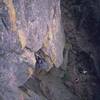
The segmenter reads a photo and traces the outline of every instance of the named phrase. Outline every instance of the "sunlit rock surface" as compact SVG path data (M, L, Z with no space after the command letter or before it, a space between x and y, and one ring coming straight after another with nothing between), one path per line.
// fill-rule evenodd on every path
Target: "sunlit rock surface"
M23 84L33 75L36 61L35 54L37 52L41 49L45 56L44 57L46 60L48 64L48 72L55 64L56 68L60 66L63 60L63 55L62 55L64 44L64 39L63 30L61 27L61 19L60 4L60 0L0 0L0 96L2 96L3 100L24 100L24 97L19 92L18 87ZM30 99L28 100L32 100L34 99Z
M53 1L55 0L48 1L50 0L45 0L44 2L40 0L41 1L29 0L31 1L19 0L4 0L1 5L1 21L2 33L1 37L2 45L5 46L4 49L6 48L9 49L11 51L12 49L16 51L15 49L21 48L23 49L27 47L28 48L33 52L37 52L40 48L41 49L45 52L45 54L49 56L52 61L53 65L54 63L56 67L59 67L61 64L63 60L62 53L64 45L64 39L63 30L61 27L61 22L60 1L58 0ZM6 43L9 43L9 48L8 48L8 44ZM6 14L3 14L4 13ZM20 47L19 46L20 44Z

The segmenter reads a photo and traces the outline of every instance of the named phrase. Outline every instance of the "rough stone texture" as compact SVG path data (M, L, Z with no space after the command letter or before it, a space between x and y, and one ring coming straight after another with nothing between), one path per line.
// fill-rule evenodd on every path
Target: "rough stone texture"
M99 33L100 29L99 28L100 17L99 17L100 15L98 9L100 9L98 5L100 4L99 1L99 0L94 1L92 0L91 1L87 0L77 1L79 0L66 0L62 1L62 18L63 20L64 30L66 34L66 39L71 42L74 51L80 51L82 50L89 54L90 52L90 55L93 59L95 64L95 68L99 77L100 73L100 69L99 65L100 67L99 61L100 63L99 56L100 47L99 44L100 40L99 36L100 37Z
M41 79L40 86L40 87L43 93L47 98L49 100L78 100L77 96L76 96L69 91L68 88L66 88L61 79L62 75L61 75L63 72L57 69L52 69L52 71L47 75L46 75L43 77L40 76L40 81Z
M62 12L62 17L64 28L64 29L66 36L65 53L64 51L65 56L64 63L62 67L64 66L66 67L62 69L66 69L66 75L70 75L70 78L68 79L67 80L65 76L66 82L66 86L70 87L72 91L77 94L80 98L82 100L99 100L100 96L100 95L98 95L100 88L100 86L97 84L100 84L100 54L99 56L100 48L100 12L100 1L98 0L62 0L61 4ZM66 43L67 44L72 45L66 47ZM67 48L69 47L70 49Z
M63 59L62 54L64 43L63 33L62 33L60 25L60 1L58 0L53 1L55 0L50 1L46 0L44 2L40 0L41 1L32 0L28 1L23 0L19 1L14 1L14 7L16 14L16 24L15 24L17 28L17 32L21 43L22 48L26 47L30 48L33 52L35 52L42 48L44 52L48 55L56 66L59 67L59 66L62 62Z
M56 68L60 66L63 60L63 56L62 54L64 46L64 39L63 32L61 27L61 23L60 0L0 0L0 94L4 100L24 100L24 99L23 95L21 98L21 95L18 89L19 86L23 84L33 75L33 71L35 67L36 60L35 57L35 53L39 50L41 49L45 54L47 56L46 60L49 64L48 67L49 71L54 64L55 64ZM33 100L31 97L29 100Z
M21 61L20 62L20 57L14 53L8 53L2 56L0 56L0 95L1 95L3 99L0 100L20 100L20 96L21 96L19 89L18 91L18 86L22 85L22 83L23 85L25 81L29 78L29 74L27 72L28 65L25 63Z
M33 52L37 52L40 48L41 49L45 52L45 54L49 56L49 57L52 61L53 65L54 63L56 67L59 67L61 64L63 60L62 51L63 53L64 41L64 37L63 32L61 26L61 20L60 5L60 1L58 0L51 0L53 1L45 0L44 2L40 0L41 1L32 0L28 1L22 0L5 0L1 1L0 15L1 17L0 21L1 29L1 48L6 51L8 50L9 51L13 50L19 52L20 52L20 47L22 48L23 49L27 47L28 48ZM19 47L19 43L20 45Z

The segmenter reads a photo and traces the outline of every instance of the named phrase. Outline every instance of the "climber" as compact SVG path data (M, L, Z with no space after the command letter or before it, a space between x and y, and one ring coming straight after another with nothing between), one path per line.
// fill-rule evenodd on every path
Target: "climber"
M40 70L44 70L49 67L48 66L48 65L45 59L40 56L41 55L35 54L36 62L35 68L38 70L38 69Z

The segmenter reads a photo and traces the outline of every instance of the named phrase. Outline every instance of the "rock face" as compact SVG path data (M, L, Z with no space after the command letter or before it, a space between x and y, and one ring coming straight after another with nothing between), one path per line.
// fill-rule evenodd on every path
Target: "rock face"
M95 64L95 68L99 77L100 77L100 62L99 64L100 60L99 56L100 48L99 44L100 42L100 37L99 39L100 35L99 36L100 28L99 30L100 23L100 19L99 8L100 10L99 4L100 6L99 0L93 1L95 0L88 1L90 0L81 0L83 1L75 0L66 0L62 1L62 14L63 12L62 16L63 18L64 29L66 33L66 38L70 41L73 46L74 52L75 50L79 51L82 50L89 54L90 52L90 55L93 59Z
M37 52L40 49L42 49L45 53L47 55L51 58L53 64L54 64L58 67L59 67L63 60L62 53L64 45L64 39L63 32L61 26L61 20L60 5L60 1L57 0L53 1L45 0L44 2L40 1L35 1L31 0L29 1L21 0L15 1L17 0L3 0L5 1L1 1L1 9L0 13L1 19L0 18L1 24L1 39L1 48L3 49L10 50L8 51L14 50L16 51L16 49L21 48L17 46L19 46L19 43L22 49L23 49L27 47L29 49L33 52ZM9 44L7 44L8 42ZM3 44L3 48L2 46ZM7 46L9 45L9 47Z
M54 64L57 68L58 67L60 66L63 60L63 56L62 54L64 46L64 37L63 32L61 26L61 19L60 4L60 0L10 0L0 0L0 95L3 96L4 100L14 100L24 100L22 96L20 94L16 88L24 83L28 78L32 76L33 72L32 70L35 68L36 59L34 54L40 50L42 50L43 53L44 51L44 60L46 56L46 59L47 63L49 63L48 66L49 71L53 66ZM9 92L10 91L14 93L13 98ZM10 88L10 90L6 91L8 89L6 88ZM17 92L19 93L18 96L17 96ZM15 98L17 97L21 97L19 98ZM6 92L5 93L5 94L2 93Z
M65 50L66 52L64 53L65 55L64 63L62 67L67 70L65 74L69 74L70 78L65 82L67 86L71 87L74 92L79 96L81 100L99 100L100 96L98 95L100 88L99 84L100 74L100 51L100 15L100 1L98 0L62 0L61 4L62 12L62 17L63 21L64 29L66 36ZM64 66L66 67L63 67ZM96 85L93 85L94 84Z
M41 90L42 90L44 95L46 96L48 100L78 100L78 98L68 90L66 88L59 77L60 76L59 72L57 75L57 71L55 72L54 70L54 73L52 73L43 77L44 78L39 78L42 79L40 84Z

